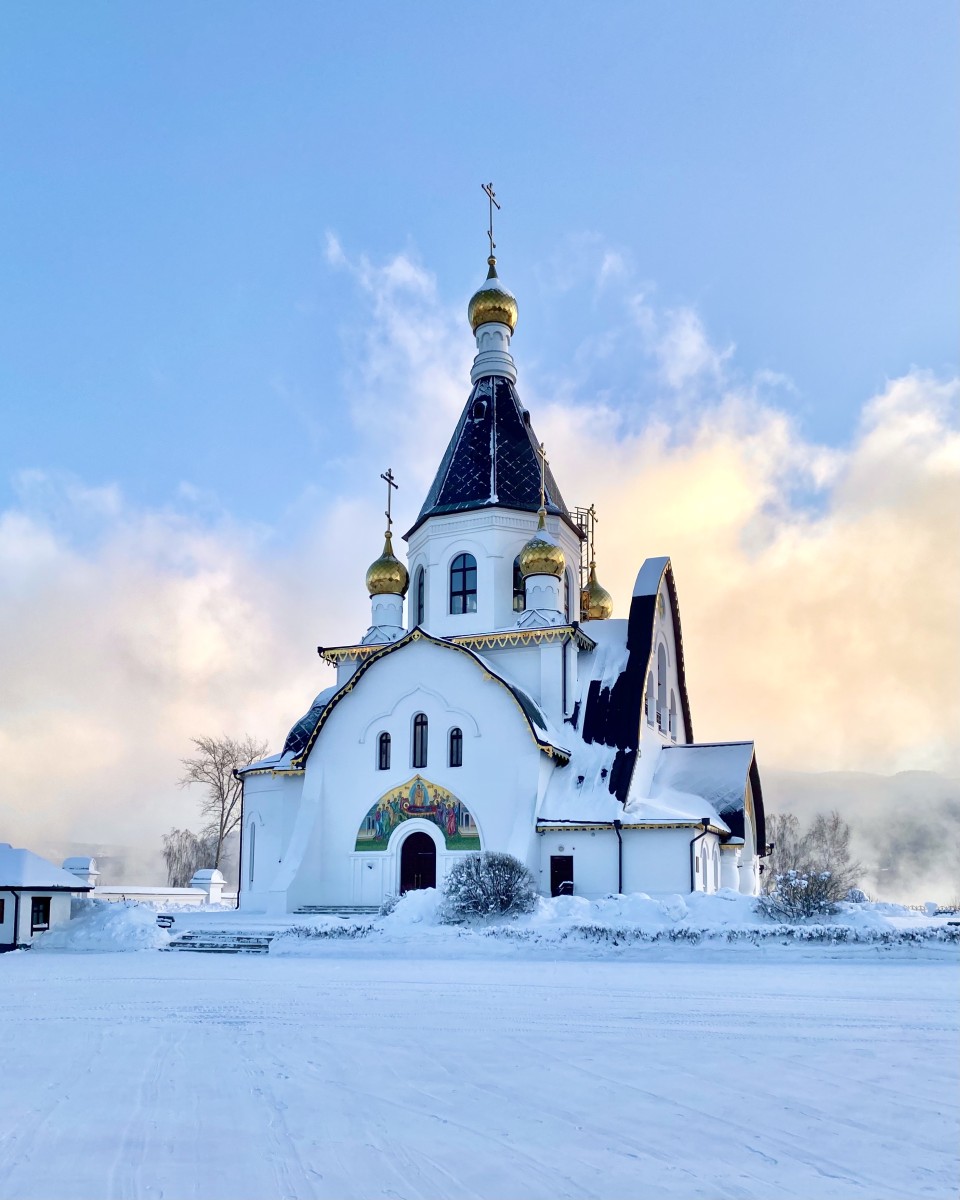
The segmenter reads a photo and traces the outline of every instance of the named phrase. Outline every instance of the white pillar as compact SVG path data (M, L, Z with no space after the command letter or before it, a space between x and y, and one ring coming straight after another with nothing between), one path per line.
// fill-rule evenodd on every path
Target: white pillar
M721 871L720 882L722 888L729 888L733 890L739 890L740 882L739 878L740 874L739 870L741 855L740 848L735 849L721 849Z
M205 868L197 871L192 878L189 886L207 892L206 904L221 904L223 890L225 885L225 878L219 870L214 868Z

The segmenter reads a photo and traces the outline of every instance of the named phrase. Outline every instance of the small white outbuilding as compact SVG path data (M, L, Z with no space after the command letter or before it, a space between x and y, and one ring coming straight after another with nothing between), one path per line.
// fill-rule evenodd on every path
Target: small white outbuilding
M8 843L0 843L0 952L30 946L35 935L71 920L71 895L92 891L93 885L88 879L56 866L29 850L13 847Z

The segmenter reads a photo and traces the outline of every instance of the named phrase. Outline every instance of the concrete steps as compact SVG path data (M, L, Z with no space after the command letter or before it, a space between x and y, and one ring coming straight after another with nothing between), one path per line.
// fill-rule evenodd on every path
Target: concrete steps
M335 906L307 905L294 910L297 915L331 915L347 917L376 915L379 911L379 906Z
M209 953L267 953L274 934L270 932L253 934L248 934L219 930L190 930L174 937L164 949L168 951Z

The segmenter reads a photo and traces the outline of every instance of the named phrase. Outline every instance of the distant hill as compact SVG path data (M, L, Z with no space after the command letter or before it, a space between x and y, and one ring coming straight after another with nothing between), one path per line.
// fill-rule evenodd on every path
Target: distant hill
M855 853L865 866L864 887L874 897L916 904L929 899L950 903L960 898L960 779L932 772L908 771L889 776L857 772L806 773L767 769L763 771L764 798L768 812L792 812L805 824L816 812L837 809L852 826Z

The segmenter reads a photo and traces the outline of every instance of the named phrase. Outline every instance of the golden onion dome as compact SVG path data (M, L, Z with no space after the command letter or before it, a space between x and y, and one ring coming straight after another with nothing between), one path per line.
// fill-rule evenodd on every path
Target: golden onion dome
M366 584L370 596L385 594L405 596L408 588L409 578L406 567L395 557L392 547L392 536L389 530L385 533L385 543L382 555L369 566L366 575Z
M590 562L588 582L582 593L581 606L585 619L592 620L608 619L612 616L613 608L613 601L610 593L597 582L595 562Z
M561 578L565 568L565 559L562 549L551 538L545 527L545 511L542 507L539 511L539 520L537 532L524 546L519 555L519 566L522 578L535 575L549 575Z
M468 306L468 317L474 334L482 324L496 322L507 325L512 333L515 329L518 317L517 299L501 285L496 270L496 258L491 255L488 259L489 269L486 281L473 295Z

